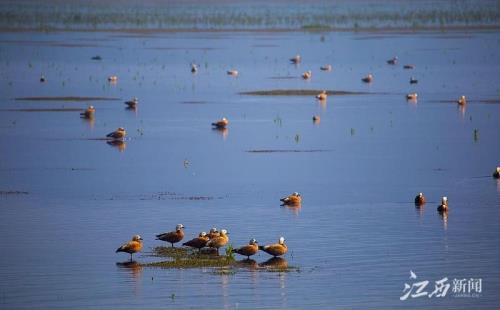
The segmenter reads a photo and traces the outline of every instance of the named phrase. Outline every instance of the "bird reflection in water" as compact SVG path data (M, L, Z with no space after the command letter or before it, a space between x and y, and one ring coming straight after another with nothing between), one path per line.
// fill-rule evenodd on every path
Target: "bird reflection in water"
M227 139L229 130L227 129L229 128L223 127L225 128L220 128L215 127L215 128L211 129L221 135L224 141Z
M93 130L95 123L95 119L92 115L92 117L85 118L83 117L81 118L83 122L87 124L91 130L92 128Z
M128 260L130 261L118 262L116 264L118 270L130 275L132 280L134 284L134 292L137 296L138 295L140 286L138 283L141 277L142 271L142 266L136 261L132 261Z
M106 141L107 144L118 149L121 152L123 152L126 148L127 145L125 141L121 140L109 140L111 141Z
M420 219L422 219L424 213L425 207L426 206L422 204L422 205L415 204L415 210Z
M301 208L301 204L297 204L299 205L282 205L282 207L288 210L295 215L298 216L300 212Z
M245 268L251 270L255 270L259 267L258 266L257 262L253 259L244 259L242 260L236 261L235 266L241 268Z
M464 119L466 110L466 105L458 105L458 110L462 119Z
M444 230L447 230L448 222L448 212L438 212L440 217L443 222L443 226Z
M288 267L288 263L286 259L282 257L273 257L268 260L260 264L261 268L262 267L273 269L287 269Z

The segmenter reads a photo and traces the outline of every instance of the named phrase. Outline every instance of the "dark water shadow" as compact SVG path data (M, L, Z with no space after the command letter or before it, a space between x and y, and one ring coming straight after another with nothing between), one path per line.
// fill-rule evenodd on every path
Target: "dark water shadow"
M125 150L127 146L127 143L125 141L121 140L110 140L106 141L107 144L118 149L119 153L120 152L126 151Z

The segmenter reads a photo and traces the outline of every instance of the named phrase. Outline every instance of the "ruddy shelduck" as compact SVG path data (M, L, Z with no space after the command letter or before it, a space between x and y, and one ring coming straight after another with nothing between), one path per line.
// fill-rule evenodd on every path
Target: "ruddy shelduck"
M119 127L118 129L113 132L109 133L106 137L114 139L124 139L126 135L126 132L124 128L123 127Z
M40 82L43 82L41 83L46 82L46 79L44 75L42 74L40 77Z
M316 95L316 99L321 100L326 100L328 95L326 91L324 89L320 94Z
M398 58L397 56L394 57L388 60L387 61L388 64L393 65L397 64Z
M493 174L493 177L497 179L499 179L500 177L500 167L497 167Z
M291 62L295 64L297 64L301 62L301 56L297 54L297 55L291 58L290 59Z
M191 66L191 71L192 73L196 73L198 70L198 66L196 64L192 63Z
M135 109L137 106L137 105L139 102L137 97L133 97L132 99L124 102L127 107L127 108L131 109Z
M115 75L111 75L113 76L109 76L108 79L109 82L116 82L118 81L118 77Z
M238 76L239 72L236 70L232 69L232 70L227 71L227 74L233 76Z
M467 103L466 98L463 94L458 100L457 103L460 105L465 105Z
M222 119L218 120L217 121L212 123L212 127L213 126L220 129L225 128L226 128L226 127L229 123L229 122L224 116Z
M212 238L218 237L220 236L220 232L217 230L218 229L214 227L210 229L208 234L207 235L209 239L214 239Z
M201 248L205 247L206 243L209 241L209 237L207 236L206 232L201 232L198 237L192 239L182 244L185 246L186 246L198 249L200 252Z
M215 248L217 251L217 255L219 255L219 248L223 247L224 246L228 243L229 239L227 230L223 229L222 229L219 236L209 240L206 245L206 247L213 248Z
M184 228L185 228L183 224L178 224L175 231L168 232L156 235L156 239L170 243L173 248L174 244L180 242L184 237Z
M284 237L280 237L278 243L263 246L259 246L259 249L275 257L280 256L281 256L287 253L288 249L286 244L285 243L285 239Z
M416 206L421 206L426 203L426 199L422 192L421 192L415 197L414 202Z
M402 67L405 69L414 69L415 67L415 65L411 64L407 64Z
M282 203L282 205L297 205L301 204L301 195L297 192L295 192L290 195L286 197L280 199L280 200Z
M134 235L131 240L121 246L115 251L116 253L121 252L125 252L130 254L130 260L132 260L132 255L142 250L143 245L142 240L143 240L140 235Z
M322 67L321 65L320 70L325 71L330 71L332 70L332 66L329 64L323 66Z
M416 78L412 77L410 79L410 84L417 84L418 82L418 80Z
M373 76L372 74L368 74L368 75L362 78L362 81L366 83L371 83L373 80Z
M445 195L444 197L442 197L441 203L438 207L437 210L440 212L447 212L448 210L448 199Z
M413 100L413 101L417 100L418 96L418 94L416 93L409 93L406 95L406 99L409 100Z
M92 105L88 107L84 112L80 113L81 117L84 118L91 118L93 117L95 113L95 109Z
M258 243L255 239L251 239L249 242L249 244L232 250L232 253L236 253L241 255L243 256L247 256L247 259L250 259L250 256L255 255L258 251L259 250Z
M306 80L310 79L312 76L312 71L309 70L307 71L302 74L302 78Z

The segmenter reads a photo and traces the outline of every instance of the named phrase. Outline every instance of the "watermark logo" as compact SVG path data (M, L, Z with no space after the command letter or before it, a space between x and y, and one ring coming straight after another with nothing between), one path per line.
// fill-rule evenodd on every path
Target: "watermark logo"
M426 289L431 281L425 280L419 281L417 275L412 271L410 271L410 280L414 280L412 284L404 283L403 295L399 299L403 301L409 298L417 298L426 296L429 298L445 298L451 287L451 296L456 297L480 297L482 292L482 279L480 278L459 279L455 278L450 282L447 276L434 282L434 289L430 292ZM432 286L428 288L431 290Z

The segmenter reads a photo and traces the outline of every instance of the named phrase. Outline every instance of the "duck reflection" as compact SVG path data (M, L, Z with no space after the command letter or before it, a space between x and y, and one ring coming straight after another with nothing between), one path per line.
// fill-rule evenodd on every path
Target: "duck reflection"
M222 128L220 128L216 127L211 129L215 132L216 132L221 135L224 141L227 139L229 130L226 127Z
M444 230L447 230L448 222L448 212L438 212L438 213L440 217L443 222L443 226Z
M127 145L125 141L121 140L109 140L111 141L106 141L107 144L118 149L121 152L123 152L126 148Z
M280 205L284 208L288 210L295 215L298 216L300 212L301 208L301 204L297 204L299 205Z
M138 262L133 260L134 261L131 261L117 262L116 265L119 269L130 273L131 274L133 279L135 280L139 279L142 272L142 267Z
M250 269L250 270L254 270L258 268L258 266L257 262L253 259L244 259L235 262L236 267Z
M95 119L92 115L92 117L82 117L82 122L86 123L89 127L91 129L93 129L95 124Z
M458 110L462 119L464 119L466 110L466 105L458 105Z
M274 257L260 264L261 267L277 269L284 269L288 268L288 263L286 259L282 257Z

